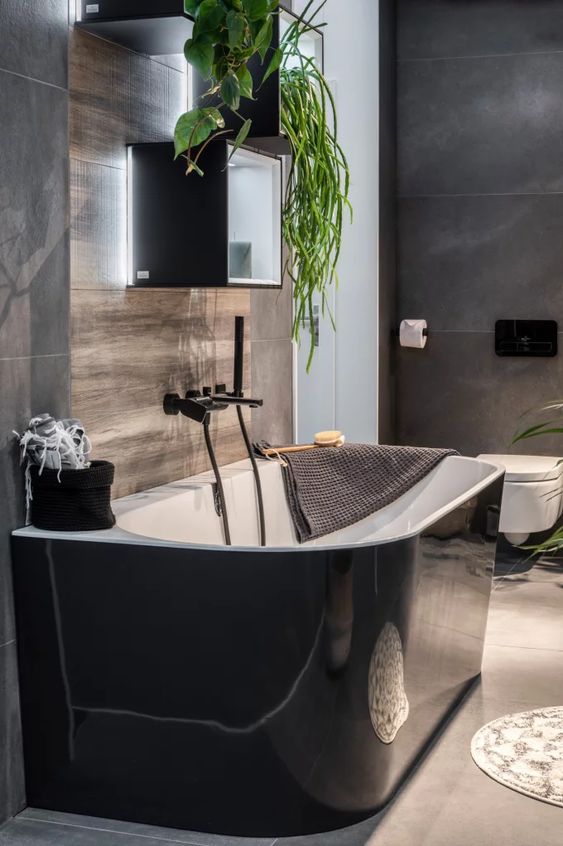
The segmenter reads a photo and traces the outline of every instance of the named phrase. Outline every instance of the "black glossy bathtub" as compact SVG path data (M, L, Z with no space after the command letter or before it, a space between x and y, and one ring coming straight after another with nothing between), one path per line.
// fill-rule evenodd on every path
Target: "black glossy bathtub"
M374 813L386 803L480 670L494 559L494 517L500 507L502 476L498 474L469 499L420 533L391 541L327 548L226 550L137 541L105 533L102 543L29 531L15 533L13 546L28 803L37 807L215 833L279 836L323 831L349 825Z

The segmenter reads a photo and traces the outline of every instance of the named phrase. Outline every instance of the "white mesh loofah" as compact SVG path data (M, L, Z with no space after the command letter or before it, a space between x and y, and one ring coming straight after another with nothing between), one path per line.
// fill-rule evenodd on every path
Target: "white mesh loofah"
M50 414L43 414L31 419L25 432L21 434L14 432L18 439L21 452L21 463L26 465L25 475L27 520L29 520L30 505L32 498L30 468L32 464L38 465L40 475L45 468L60 472L64 469L82 469L89 466L89 455L91 451L91 444L80 421L76 419L55 420Z

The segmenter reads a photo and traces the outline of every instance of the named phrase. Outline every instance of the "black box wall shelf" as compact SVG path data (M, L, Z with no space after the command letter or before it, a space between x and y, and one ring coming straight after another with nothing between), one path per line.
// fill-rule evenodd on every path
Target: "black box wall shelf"
M185 41L191 36L193 28L193 19L184 13L184 0L99 0L93 3L86 0L78 0L80 12L77 26L98 36L122 45L131 50L149 55L170 55L183 53Z
M77 26L91 33L120 44L134 51L152 56L182 54L185 42L192 34L193 20L184 13L184 0L99 0L95 3L79 0L81 16ZM256 100L242 100L239 112L244 119L251 118L253 123L249 138L250 145L257 149L279 155L288 154L290 150L281 128L280 74L276 71L263 85ZM322 30L312 29L302 37L301 46L304 52L315 59L322 69L324 61L324 42ZM272 49L277 48L283 35L297 16L282 7L279 16L275 16ZM194 105L209 88L209 83L192 70L188 106ZM259 87L269 59L262 65L258 55L248 65L255 81L255 89ZM235 138L242 122L225 109L226 128L232 130Z
M220 287L227 286L280 288L282 283L282 237L281 233L282 165L280 158L245 148L239 149L228 164L233 143L219 138L206 148L199 162L206 175L202 178L194 173L186 177L186 163L183 157L174 162L174 144L168 143L130 145L128 151L128 285L140 287Z

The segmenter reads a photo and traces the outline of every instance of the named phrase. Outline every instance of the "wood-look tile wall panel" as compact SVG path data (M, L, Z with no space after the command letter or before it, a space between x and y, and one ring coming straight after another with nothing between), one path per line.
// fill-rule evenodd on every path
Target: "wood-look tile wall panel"
M179 116L187 107L187 87L181 73L174 69L157 61L147 61L146 57L131 53L129 57L129 83L130 87L129 100L129 137L134 143L168 141L173 137L174 127Z
M94 289L125 288L127 277L126 240L127 236L126 213L126 171L78 159L72 159L70 165L71 212L72 225L71 258L73 288Z
M78 31L71 33L70 74L71 116L71 167L72 391L73 413L82 419L92 439L95 455L115 462L117 472L113 495L120 496L205 470L209 466L200 426L184 418L166 417L162 411L163 393L225 382L231 386L234 318L238 313L250 318L250 293L243 290L126 290L126 209L125 144L170 139L177 116L184 107L185 88L181 74L175 69ZM213 428L221 464L245 457L234 409L219 414ZM250 391L250 342L247 343L245 382Z
M167 391L175 391L183 395L188 388L224 382L231 385L235 314L249 316L248 295L243 291L201 291L74 291L72 296L73 410L87 426L93 440L96 456L114 461L117 469L116 494L122 495L198 472L208 467L201 426L182 417L166 417L162 410L162 398ZM217 415L214 428L220 461L224 464L244 456L234 410L230 409ZM246 344L245 384L250 390L250 342Z
M73 29L70 44L70 157L115 167L126 168L126 145L129 140L129 53L101 39Z

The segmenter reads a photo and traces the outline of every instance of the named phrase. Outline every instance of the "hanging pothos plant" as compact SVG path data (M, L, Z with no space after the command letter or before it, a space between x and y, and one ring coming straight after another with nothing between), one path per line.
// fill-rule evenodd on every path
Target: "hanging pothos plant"
M274 19L280 0L184 0L184 11L193 17L195 22L192 37L186 42L184 50L186 59L202 77L210 83L209 90L203 95L202 100L210 100L217 105L199 105L180 116L175 129L175 143L176 157L184 155L187 161L187 173L195 172L203 176L198 161L208 142L219 135L226 134L223 112L227 108L240 118L241 126L235 141L235 150L242 145L248 136L252 123L251 119L245 120L238 112L241 98L254 99L254 82L247 63L258 54L264 64L272 41ZM273 66L265 69L264 79L275 70Z
M295 303L293 332L295 340L299 342L302 328L308 322L310 341L307 372L311 366L315 349L314 302L316 297L320 297L323 316L328 313L334 328L334 321L327 298L329 286L338 282L337 265L341 250L343 226L346 210L352 215L352 208L349 200L350 174L346 157L338 141L338 129L335 101L327 80L314 58L304 54L300 46L301 38L315 27L314 20L326 3L310 0L301 18L292 23L282 39L280 60L281 112L282 127L291 147L292 159L283 213L283 234L290 251L285 271L293 281ZM317 4L315 11L309 14L312 7Z
M337 269L346 209L353 215L349 200L350 176L347 160L339 143L335 102L329 85L315 59L302 52L300 42L303 36L320 27L314 21L328 0L310 0L302 16L290 25L277 48L271 51L274 15L278 14L279 0L185 0L185 11L195 18L194 35L185 43L186 60L211 84L200 105L180 117L175 130L176 156L185 155L188 173L204 174L198 164L202 151L213 138L227 133L222 112L227 108L241 119L241 127L236 137L233 152L247 140L252 122L243 118L238 112L241 98L260 99L260 87L269 76L279 69L281 94L281 127L288 140L292 155L282 217L284 238L289 250L285 271L294 284L294 337L299 343L303 326L308 322L311 342L306 370L311 368L315 348L314 301L319 296L323 315L328 313L334 326L327 295L330 285L338 283ZM257 53L261 58L265 71L258 85L248 69L248 63ZM205 99L211 99L217 105L205 106Z

